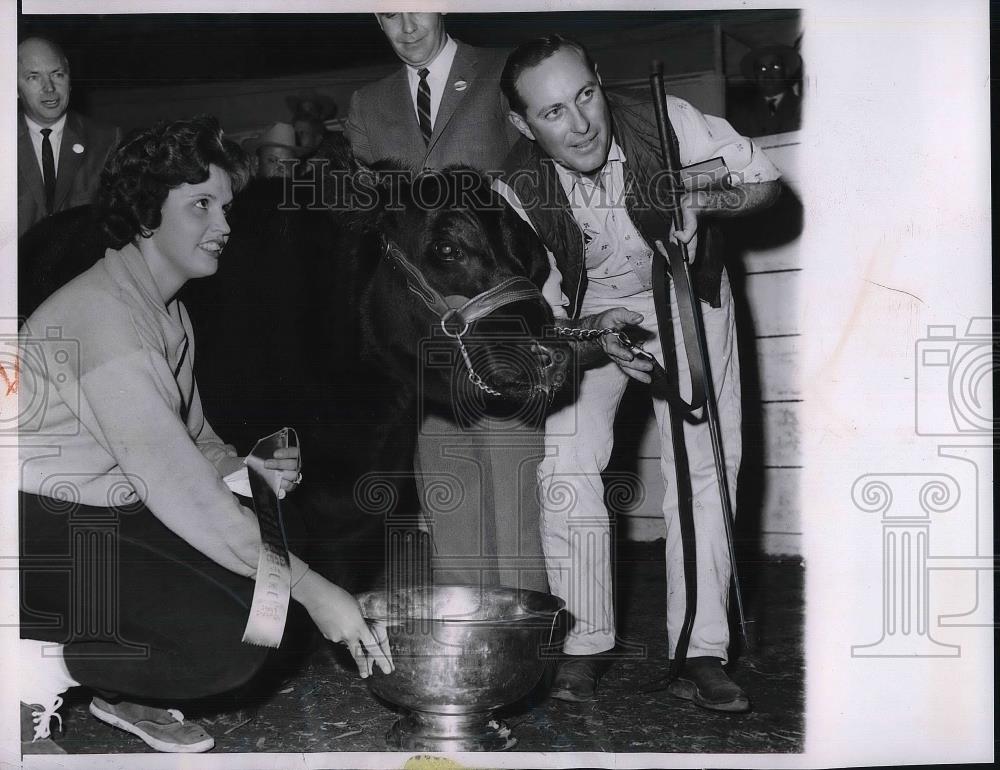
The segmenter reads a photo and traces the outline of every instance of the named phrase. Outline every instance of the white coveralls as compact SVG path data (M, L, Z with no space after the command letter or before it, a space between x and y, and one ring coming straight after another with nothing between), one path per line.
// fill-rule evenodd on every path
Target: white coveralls
M564 652L575 656L609 651L615 644L611 559L611 536L601 474L611 457L615 416L629 377L610 360L583 373L576 401L549 415L546 424L546 455L539 467L543 543L550 590L565 601L574 621L564 643ZM643 314L642 329L653 335L643 347L664 363L657 328L651 277L652 250L636 229L622 203L624 152L613 140L606 165L594 181L557 166L561 182L584 237L588 283L580 315L588 316L621 306ZM731 570L709 427L706 422L684 425L693 492L699 601L687 656L714 656L726 661L729 638L727 607ZM704 115L685 101L671 97L667 104L684 166L722 156L736 184L776 180L780 174L761 150L722 119ZM740 378L731 289L723 271L719 309L701 302L732 498L741 458ZM667 627L670 656L674 654L685 611L684 568L668 406L664 400L653 399L662 448L661 471L666 491L662 507L666 528ZM677 347L665 365L678 367L682 396L690 402L690 378L672 281L671 310ZM557 317L565 318L568 300L560 289L562 278L550 253L552 273L544 291ZM495 188L528 220L514 192L500 181ZM695 254L694 240L688 253Z

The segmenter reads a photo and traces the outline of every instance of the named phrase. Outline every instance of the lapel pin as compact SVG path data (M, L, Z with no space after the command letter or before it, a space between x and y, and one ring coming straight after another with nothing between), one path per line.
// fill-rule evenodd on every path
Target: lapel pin
M468 82L464 80L458 80L454 82L454 87L456 91L462 91L466 90L468 86Z
M76 142L72 147L73 152L76 154L82 154L84 151L84 146Z

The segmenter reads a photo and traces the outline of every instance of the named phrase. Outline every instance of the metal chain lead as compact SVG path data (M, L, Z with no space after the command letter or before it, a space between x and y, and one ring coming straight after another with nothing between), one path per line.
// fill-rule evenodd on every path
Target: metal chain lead
M594 329L559 327L554 327L554 331L557 336L564 336L583 341L588 341L602 338L610 334L617 336L620 342L626 347L633 349L642 349L641 345L632 342L630 338L624 332L609 328Z
M616 335L623 345L629 348L642 350L642 346L632 342L624 332L609 328L594 329L561 327L554 327L556 336L568 337L582 341L587 341L599 339L610 334ZM466 364L468 378L473 385L492 396L501 396L501 393L487 385L475 370L462 340L462 334L452 335L445 329L446 334L453 337L458 344L460 352Z
M486 384L474 369L471 360L460 336L455 336L461 354L467 367L468 373L468 378L472 384L490 395L498 397L502 395L500 392L492 388Z

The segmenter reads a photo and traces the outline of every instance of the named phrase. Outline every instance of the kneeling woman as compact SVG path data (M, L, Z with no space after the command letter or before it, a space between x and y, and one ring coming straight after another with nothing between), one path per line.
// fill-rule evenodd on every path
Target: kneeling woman
M234 143L224 140L214 118L202 117L143 130L121 146L104 170L98 210L111 247L97 264L53 294L22 327L20 524L22 581L20 701L30 750L62 751L49 739L49 724L67 687L83 685L96 692L89 710L98 718L134 733L160 751L205 751L215 741L175 710L149 705L221 693L245 683L261 666L268 650L240 643L253 591L260 536L255 516L231 493L222 479L243 464L234 448L223 443L205 419L193 374L194 340L188 314L176 295L188 280L214 274L229 236L226 208L247 176L247 157ZM364 677L376 663L386 674L393 668L381 628L368 628L353 597L292 557L292 597L303 604L326 639L347 643ZM297 447L278 451L267 466L281 471L283 489L292 490L299 479Z

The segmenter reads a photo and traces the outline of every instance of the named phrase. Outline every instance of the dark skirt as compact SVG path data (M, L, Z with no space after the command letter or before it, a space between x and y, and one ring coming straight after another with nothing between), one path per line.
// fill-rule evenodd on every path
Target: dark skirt
M135 698L184 699L204 697L236 688L251 678L263 664L269 650L241 643L253 593L254 581L226 570L173 533L141 503L113 509L75 504L21 492L20 501L21 637L63 644L67 667L76 681L98 690Z

